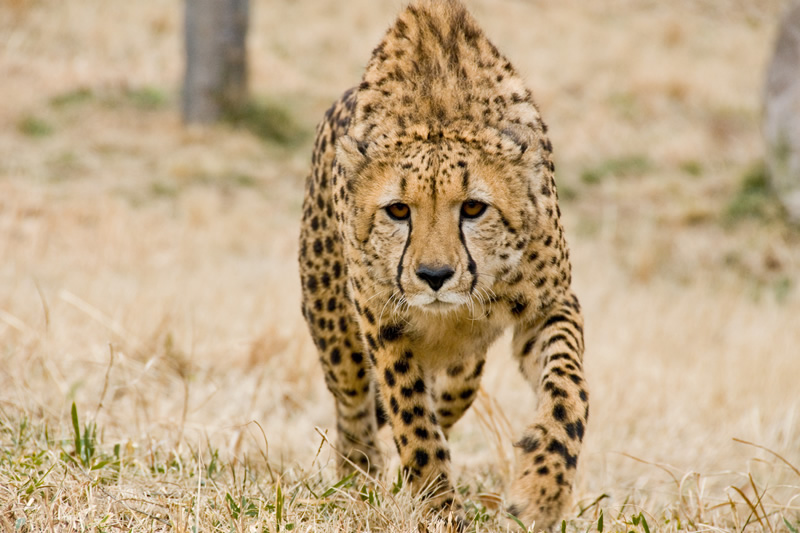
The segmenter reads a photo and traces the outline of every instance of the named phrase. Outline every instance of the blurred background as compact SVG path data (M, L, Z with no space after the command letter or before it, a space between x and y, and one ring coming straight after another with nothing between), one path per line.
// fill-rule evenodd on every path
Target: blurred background
M317 432L335 432L333 405L302 317L296 257L301 202L315 125L331 102L358 81L371 52L404 3L398 0L249 0L246 91L236 97L237 111L187 125L182 118L185 59L183 2L175 0L0 0L0 449L0 512L6 525L45 523L34 489L24 458L43 450L60 471L71 467L56 451L74 456L72 404L83 424L96 424L98 450L119 445L132 462L146 463L216 450L221 460L268 453L267 463L302 480L304 472L318 467L323 479L336 481L331 451ZM800 237L769 180L762 126L767 71L787 2L780 0L606 0L600 1L464 0L487 34L526 79L551 131L561 206L573 260L575 289L585 307L586 364L593 404L576 492L576 508L593 517L635 505L675 528L675 520L721 527L798 527L800 476L776 456L800 465ZM511 439L534 411L535 399L511 362L508 337L492 349L480 399L452 434L454 469L469 493L502 492L511 468ZM197 482L175 473L174 486L197 490ZM63 507L85 505L79 490Z

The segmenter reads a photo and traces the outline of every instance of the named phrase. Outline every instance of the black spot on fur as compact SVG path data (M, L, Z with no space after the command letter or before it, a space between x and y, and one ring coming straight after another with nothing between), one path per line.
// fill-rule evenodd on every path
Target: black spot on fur
M576 468L577 464L577 455L570 455L565 445L561 442L553 438L550 442L547 448L547 452L556 453L560 455L564 458L567 468Z
M318 282L316 277L312 275L310 275L307 280L306 282L306 286L311 293L312 291L312 293L316 292L318 286Z
M429 461L429 454L425 450L421 449L417 449L415 452L415 460L418 466L421 468L425 467Z
M515 300L511 302L510 310L513 315L518 316L522 314L526 309L528 305L527 301L524 297L520 296Z
M527 341L523 347L521 356L526 356L530 353L532 349L535 344L535 339L531 339Z
M464 369L465 368L461 365L455 365L447 369L447 375L451 377L456 377L462 373Z
M377 348L377 344L374 338L371 334L367 333L365 337L369 346L372 350L376 350Z
M576 427L574 423L569 423L565 425L565 428L568 436L571 440L575 439L577 435Z
M540 446L540 442L535 438L531 436L524 436L521 440L514 444L514 446L522 448L525 453L531 453L537 450Z
M399 324L391 324L382 327L380 331L380 340L387 342L392 342L398 340L403 334L403 326Z
M567 398L568 396L565 390L558 387L551 381L547 381L544 385L544 390L549 392L552 398Z
M511 515L517 517L519 517L524 510L525 509L519 506L520 505L513 504L508 507L507 507L506 511Z
M405 375L409 370L409 366L407 361L401 359L395 362L393 366L394 366L394 371L398 374Z

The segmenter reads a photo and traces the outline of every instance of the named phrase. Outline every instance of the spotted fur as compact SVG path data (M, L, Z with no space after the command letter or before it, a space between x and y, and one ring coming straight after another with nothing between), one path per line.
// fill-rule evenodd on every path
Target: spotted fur
M458 0L417 0L404 10L373 53L359 86L346 92L327 112L318 128L304 202L299 258L303 293L303 311L319 353L327 385L336 400L338 441L344 471L352 464L379 473L382 465L374 437L379 426L388 419L403 466L416 490L424 492L428 506L461 516L460 505L452 484L447 434L476 397L488 347L507 327L514 327L513 353L521 371L540 398L517 442L517 473L509 491L509 511L526 523L549 528L567 510L588 415L588 394L583 372L583 323L579 302L572 292L569 256L560 220L550 140L532 96L508 60L499 53ZM486 208L476 217L465 215L467 202Z

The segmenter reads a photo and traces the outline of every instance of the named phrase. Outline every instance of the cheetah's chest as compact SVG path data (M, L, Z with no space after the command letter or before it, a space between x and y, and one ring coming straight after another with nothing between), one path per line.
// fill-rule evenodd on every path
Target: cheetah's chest
M428 370L435 371L449 368L466 363L476 357L485 353L489 346L503 331L505 325L501 321L483 316L483 310L475 308L474 312L455 313L446 315L438 315L423 312L409 317L408 326L410 330L422 363Z

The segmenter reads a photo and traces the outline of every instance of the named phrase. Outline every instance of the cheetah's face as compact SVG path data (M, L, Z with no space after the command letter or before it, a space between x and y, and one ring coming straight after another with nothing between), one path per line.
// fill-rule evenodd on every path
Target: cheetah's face
M514 164L454 142L447 141L438 143L414 143L391 155L360 168L353 200L355 214L350 225L370 276L384 291L385 299L393 296L395 300L426 311L445 312L490 298L495 281L516 275L524 248L528 241L529 226L535 215L535 208L528 193L532 172L519 164Z

